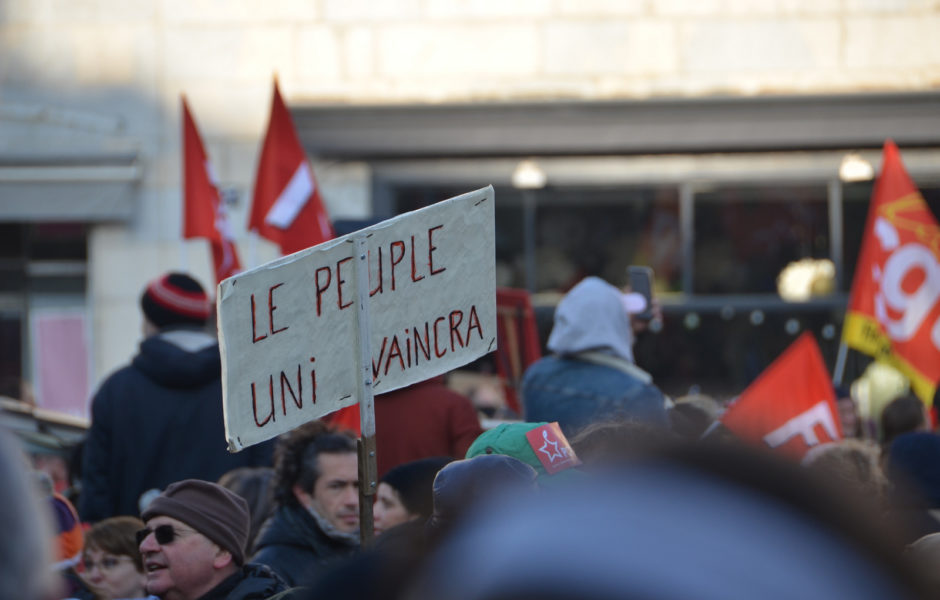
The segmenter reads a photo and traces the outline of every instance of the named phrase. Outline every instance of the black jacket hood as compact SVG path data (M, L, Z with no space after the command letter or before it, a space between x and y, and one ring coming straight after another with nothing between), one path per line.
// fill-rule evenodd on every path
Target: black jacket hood
M162 331L142 341L139 353L133 360L133 365L155 382L165 387L176 388L188 388L201 386L218 379L221 372L221 362L218 342L214 337L199 329L177 328Z

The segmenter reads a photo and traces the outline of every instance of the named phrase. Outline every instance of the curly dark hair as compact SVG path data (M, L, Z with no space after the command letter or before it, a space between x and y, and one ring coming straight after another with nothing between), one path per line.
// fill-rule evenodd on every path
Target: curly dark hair
M337 429L320 421L311 421L285 434L278 439L274 455L274 496L278 506L291 506L299 504L293 493L293 486L298 485L304 490L312 492L318 477L318 456L322 453L357 453L357 440L349 431Z

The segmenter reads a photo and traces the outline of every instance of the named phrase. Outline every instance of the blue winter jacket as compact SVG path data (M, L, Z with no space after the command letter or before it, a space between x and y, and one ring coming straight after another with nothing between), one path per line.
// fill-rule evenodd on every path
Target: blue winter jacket
M610 366L589 362L582 357L548 356L535 363L527 370L523 383L525 417L527 422L557 421L568 438L590 423L614 419L629 419L663 427L667 426L665 399L661 391L641 378Z
M596 277L588 277L575 286L561 301L555 313L555 322L547 346L554 354L535 362L526 372L522 384L525 418L528 422L557 421L568 437L588 424L609 419L630 419L663 427L667 427L666 399L647 373L634 365L632 349L633 337L627 300L620 290Z

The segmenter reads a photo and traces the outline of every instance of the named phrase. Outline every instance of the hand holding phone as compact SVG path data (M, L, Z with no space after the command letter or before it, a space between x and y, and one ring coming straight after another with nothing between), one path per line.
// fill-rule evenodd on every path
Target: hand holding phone
M640 313L633 315L634 318L641 320L648 321L654 318L652 286L653 286L653 272L652 268L646 266L630 265L628 269L629 286L634 293L642 294L646 301L646 309Z

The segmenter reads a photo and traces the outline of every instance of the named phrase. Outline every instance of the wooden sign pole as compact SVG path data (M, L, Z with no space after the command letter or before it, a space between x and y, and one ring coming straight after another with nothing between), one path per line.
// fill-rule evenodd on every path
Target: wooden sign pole
M357 388L359 403L361 437L358 444L359 462L359 493L360 537L362 548L371 546L374 538L373 501L377 486L377 477L371 343L371 329L369 307L369 283L367 234L359 234L352 240L355 244L359 353L359 377Z

